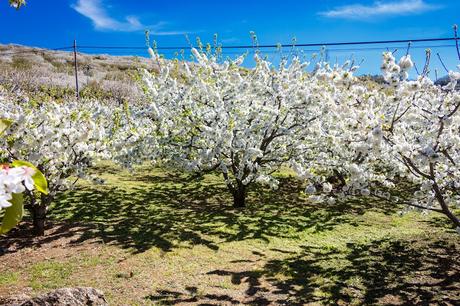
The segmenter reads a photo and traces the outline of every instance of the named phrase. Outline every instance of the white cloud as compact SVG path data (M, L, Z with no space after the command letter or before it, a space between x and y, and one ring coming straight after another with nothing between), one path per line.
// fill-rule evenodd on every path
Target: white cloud
M398 1L386 2L378 1L371 5L354 4L335 8L329 11L320 12L319 15L331 18L354 19L366 19L378 17L410 15L417 14L438 9L440 8L440 6L429 4L422 0L402 0Z
M109 15L101 0L78 0L76 4L72 5L72 8L82 15L90 19L92 22L96 30L105 31L111 31L130 32L150 29L152 35L180 35L186 33L186 31L164 31L162 30L165 24L164 22L160 22L154 25L145 25L135 16L127 16L121 21L114 18Z

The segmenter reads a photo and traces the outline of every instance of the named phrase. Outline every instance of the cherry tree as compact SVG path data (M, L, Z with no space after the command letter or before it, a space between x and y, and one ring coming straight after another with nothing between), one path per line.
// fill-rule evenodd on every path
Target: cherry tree
M415 206L445 214L456 227L460 230L460 219L452 212L452 207L458 207L460 199L458 191L460 184L460 111L460 92L455 89L460 76L460 72L449 71L450 83L443 87L437 86L426 76L426 71L414 81L408 81L403 69L413 67L406 56L399 61L400 73L391 66L396 66L394 58L391 53L385 53L382 69L386 78L394 88L393 94L388 95L386 104L381 111L386 119L382 128L382 136L392 162L399 165L400 170L399 174L414 183L416 187L411 204Z
M98 102L80 103L71 102L60 104L50 102L45 104L36 106L25 102L18 103L8 100L0 106L0 110L5 118L9 119L13 123L5 130L5 136L0 141L0 158L7 162L15 160L26 160L34 164L47 178L49 192L38 194L26 190L27 201L26 206L32 214L36 235L43 235L47 210L50 204L58 193L72 187L79 178L88 178L87 171L97 158L106 158L110 157L107 144L110 136L110 129L105 128L111 126L112 119L111 114L113 108L104 106Z
M144 78L152 104L151 118L155 119L158 135L161 139L159 149L163 153L162 159L172 165L194 172L220 171L234 199L234 207L244 207L248 188L252 182L264 183L276 189L278 183L272 175L282 165L291 161L296 156L308 149L308 139L314 139L321 106L320 101L310 99L308 77L304 70L308 63L301 63L297 57L288 64L284 59L277 68L256 54L254 58L257 66L251 70L240 67L246 56L233 60L218 61L218 56L192 49L196 62L164 61L151 49L151 54L159 64L160 70L158 74L145 74Z
M460 73L451 71L449 74L451 82L445 87L436 86L427 76L426 70L415 80L408 80L408 72L414 66L409 55L405 55L397 62L392 53L387 52L383 54L382 73L387 84L382 87L368 87L355 81L350 83L344 82L337 76L347 72L341 66L330 69L319 69L316 74L318 78L325 80L324 93L328 116L323 117L321 123L322 134L319 140L325 145L317 146L316 163L319 175L310 176L310 185L305 190L321 201L326 196L332 199L348 196L375 196L414 208L438 212L446 215L454 225L459 226L459 219L453 214L452 207L458 206L459 200L458 188L460 179L458 166L459 152L458 142L460 95L455 89ZM399 196L391 196L395 189L399 191Z

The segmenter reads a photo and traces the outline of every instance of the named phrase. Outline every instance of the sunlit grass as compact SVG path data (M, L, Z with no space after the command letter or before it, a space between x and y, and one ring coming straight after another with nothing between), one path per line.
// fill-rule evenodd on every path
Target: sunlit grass
M14 272L2 271L4 272L0 273L0 286L9 286L14 285L18 282L19 278L19 274L18 272Z
M32 287L36 293L64 286L92 286L103 290L113 305L139 304L210 303L223 304L227 303L261 305L285 302L294 305L312 302L323 304L366 304L405 303L417 298L419 302L433 302L460 301L459 289L458 237L443 217L414 213L400 214L400 207L368 199L355 200L332 205L311 203L301 191L304 185L285 169L280 175L280 190L272 191L256 185L249 191L248 208L236 210L231 207L232 200L220 176L212 174L200 178L169 170L143 166L132 173L109 164L102 164L94 171L107 181L102 185L92 185L83 181L77 189L63 194L51 209L50 219L82 228L74 238L63 247L64 256L29 263L23 267L8 270L10 275L0 279L0 288Z

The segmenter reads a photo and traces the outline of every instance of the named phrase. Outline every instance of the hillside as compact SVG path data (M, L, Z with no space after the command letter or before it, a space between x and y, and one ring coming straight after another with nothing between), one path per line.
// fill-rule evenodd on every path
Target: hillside
M10 92L19 92L45 98L53 98L58 100L75 96L74 52L58 51L15 45L0 45L0 85ZM137 87L136 80L139 68L154 69L155 64L147 58L134 56L112 56L104 54L93 55L78 53L77 59L80 90L81 97L89 98L131 100L141 98L141 93Z

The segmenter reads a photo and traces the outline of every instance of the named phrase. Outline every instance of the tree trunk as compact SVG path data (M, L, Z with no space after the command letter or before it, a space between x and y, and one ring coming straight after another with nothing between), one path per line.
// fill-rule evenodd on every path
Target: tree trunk
M452 222L459 230L460 226L460 221L454 214L450 209L448 204L445 201L444 197L440 188L435 178L435 165L432 163L429 164L430 168L430 177L433 183L432 187L435 194L435 196L437 200L440 205L443 212Z
M238 187L234 190L233 195L234 202L233 207L236 208L242 208L246 207L245 198L246 200L246 186L242 184L238 184Z
M45 203L42 203L38 205L34 205L32 208L32 214L33 220L34 232L36 236L44 236L45 234L45 223L47 207Z

